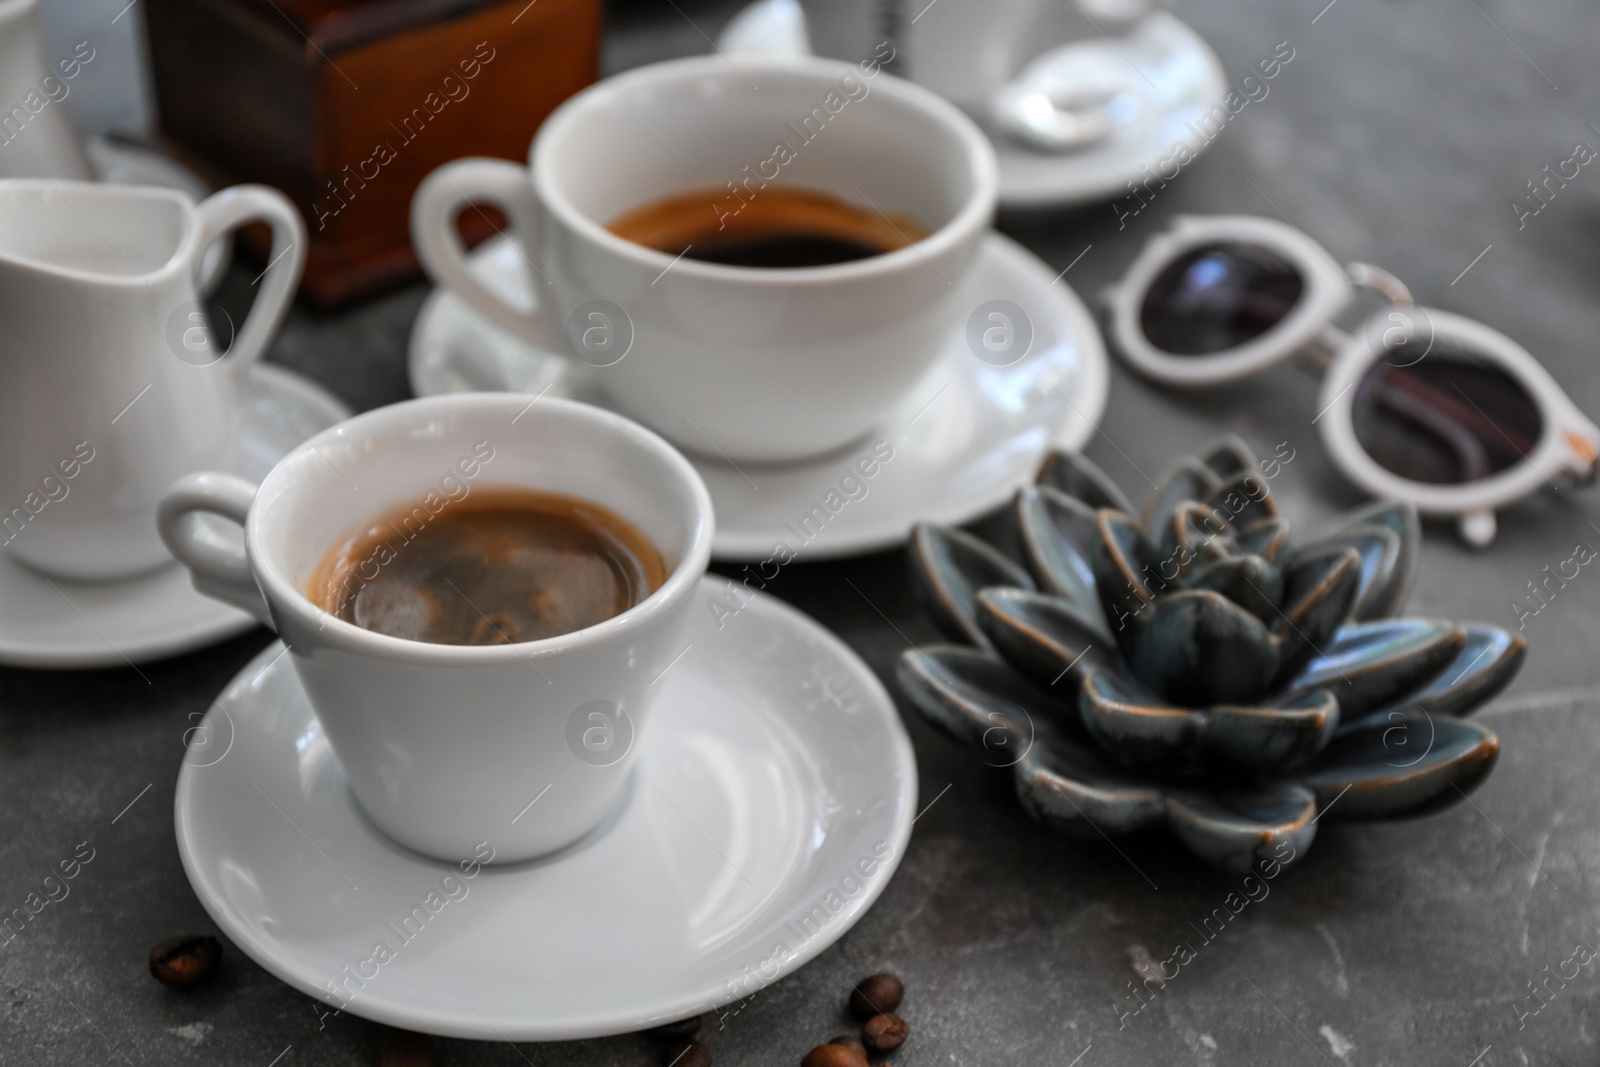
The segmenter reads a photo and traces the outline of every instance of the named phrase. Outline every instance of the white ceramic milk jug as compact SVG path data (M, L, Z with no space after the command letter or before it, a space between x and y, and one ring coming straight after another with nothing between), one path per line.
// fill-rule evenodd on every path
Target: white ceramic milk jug
M280 193L262 186L234 186L196 205L187 195L164 189L45 179L0 179L0 548L39 572L70 579L107 580L151 569L171 559L156 533L156 504L174 480L192 471L229 466L238 446L237 400L246 372L274 334L292 297L305 258L305 228L296 208ZM250 221L270 225L274 244L252 310L229 346L226 328L215 337L196 293L198 258L212 240Z

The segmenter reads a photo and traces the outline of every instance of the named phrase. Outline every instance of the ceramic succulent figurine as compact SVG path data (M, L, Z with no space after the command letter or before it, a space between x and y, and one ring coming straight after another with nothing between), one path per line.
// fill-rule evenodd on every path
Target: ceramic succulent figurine
M1461 717L1505 687L1524 661L1524 640L1491 626L1397 617L1415 569L1420 529L1411 505L1379 502L1345 516L1316 541L1293 546L1257 462L1240 440L1229 438L1177 464L1152 495L1139 522L1118 488L1082 457L1056 453L1015 501L1023 566L970 534L943 526L921 525L912 537L912 571L919 595L939 628L964 644L907 651L897 669L902 690L926 717L994 765L1011 767L1024 807L1043 824L1074 836L1105 839L1164 823L1198 856L1234 871L1306 853L1322 813L1341 819L1421 814L1460 800L1489 774L1498 753L1494 733Z

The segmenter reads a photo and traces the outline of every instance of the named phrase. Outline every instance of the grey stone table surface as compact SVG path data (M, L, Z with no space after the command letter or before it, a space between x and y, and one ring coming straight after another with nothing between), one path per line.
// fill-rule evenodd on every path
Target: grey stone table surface
M1324 825L1313 853L1245 909L1135 1015L1129 987L1239 885L1156 837L1113 848L1054 840L1022 816L1004 774L979 765L908 713L925 805L900 870L864 921L818 959L749 1000L707 1039L719 1064L789 1064L843 1026L841 994L857 976L886 967L905 977L914 1035L897 1064L1391 1064L1448 1066L1594 1063L1600 1034L1600 967L1551 982L1578 945L1600 942L1600 726L1592 712L1600 692L1600 579L1585 571L1525 625L1532 652L1516 684L1481 714L1504 743L1498 771L1468 802L1418 822ZM1580 0L1524 5L1494 0L1179 0L1176 11L1214 43L1235 83L1286 40L1295 59L1142 213L1120 221L1112 207L1002 217L1000 226L1054 265L1081 294L1097 293L1173 212L1250 213L1287 218L1343 260L1362 258L1391 268L1428 304L1468 313L1523 341L1588 412L1599 413L1600 177L1586 168L1521 225L1512 203L1581 141L1600 146L1600 9ZM312 1004L229 947L219 980L187 996L150 981L144 956L158 939L213 927L185 880L173 840L172 803L185 729L270 636L260 630L213 648L128 671L0 671L0 911L19 905L49 869L86 841L96 857L19 938L0 947L0 1063L336 1065L373 1063L378 1029L348 1014L320 1021ZM1289 366L1242 385L1179 395L1115 372L1109 412L1087 452L1137 497L1171 456L1229 428L1263 451L1288 441L1297 457L1273 486L1289 514L1310 523L1360 499L1326 460L1314 426L1316 379ZM1414 612L1515 626L1526 584L1585 542L1600 545L1600 497L1549 493L1502 512L1499 542L1487 553L1466 551L1445 525L1428 525ZM425 291L418 286L333 317L292 316L271 358L304 371L362 409L405 398L404 343ZM902 648L936 638L912 601L899 552L786 569L770 588L842 635L885 680ZM612 11L608 69L706 49L735 6L646 1ZM646 1065L656 1061L641 1038L623 1037L550 1046L438 1041L443 1064Z

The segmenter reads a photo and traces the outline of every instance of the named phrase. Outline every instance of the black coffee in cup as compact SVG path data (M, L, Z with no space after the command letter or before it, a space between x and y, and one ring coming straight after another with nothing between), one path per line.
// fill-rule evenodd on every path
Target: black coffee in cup
M659 552L635 526L608 509L578 498L523 489L485 487L433 514L423 507L401 507L360 527L325 553L306 589L308 598L332 615L377 633L422 642L459 645L491 645L532 641L576 631L614 617L641 602L665 582L665 568Z
M671 195L624 213L609 224L610 232L634 242L671 255L736 266L776 268L813 267L858 260L904 248L927 236L928 231L913 219L859 207L827 193L788 186L770 186L752 192L749 200L735 198L731 209L726 191L703 190Z

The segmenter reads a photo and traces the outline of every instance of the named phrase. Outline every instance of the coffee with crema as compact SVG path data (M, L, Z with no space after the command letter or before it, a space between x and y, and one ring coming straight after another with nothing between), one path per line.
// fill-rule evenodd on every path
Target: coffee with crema
M432 516L424 509L401 507L356 529L327 552L306 587L308 598L332 615L379 634L423 642L458 645L492 645L532 641L568 633L608 620L641 602L664 583L666 570L659 552L634 525L603 506L571 496L514 488L481 487Z
M726 208L727 192L713 189L674 194L631 210L614 219L607 228L616 235L667 254L735 266L775 268L813 267L857 260L901 249L927 236L927 230L912 218L857 206L824 192L774 185L757 191L731 211Z

